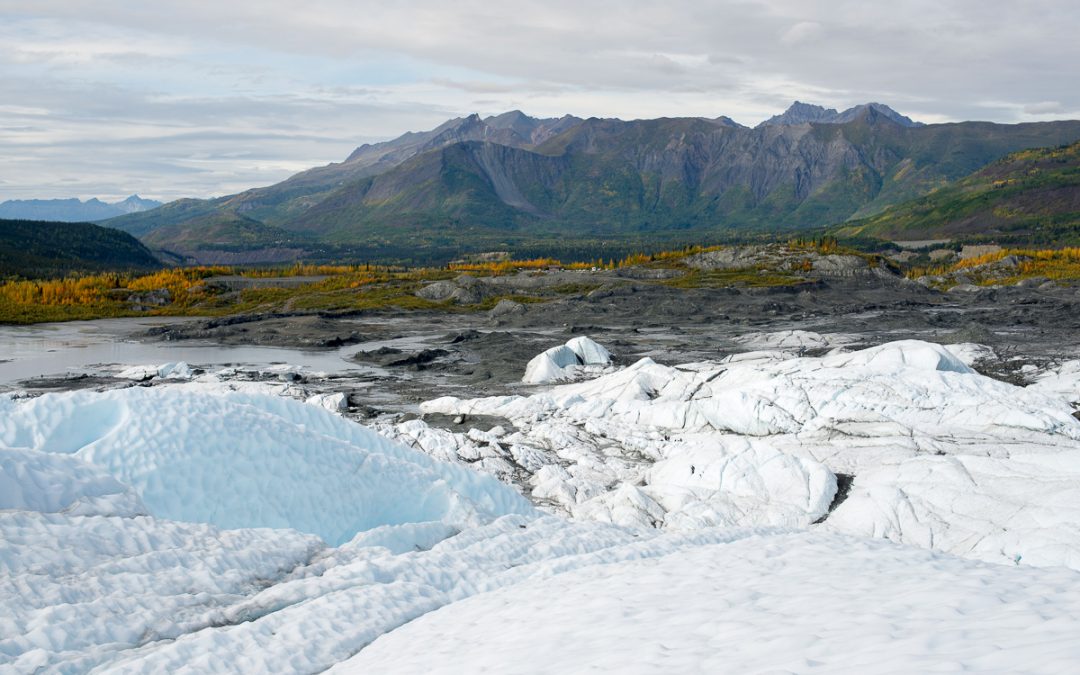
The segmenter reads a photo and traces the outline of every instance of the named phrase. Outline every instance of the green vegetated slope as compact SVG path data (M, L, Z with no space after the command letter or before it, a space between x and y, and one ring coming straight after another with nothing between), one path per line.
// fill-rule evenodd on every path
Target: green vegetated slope
M539 120L515 113L482 120L477 116L453 120L432 131L406 135L386 143L360 147L345 162L307 171L277 185L215 200L188 200L108 222L160 247L185 252L217 246L264 246L292 235L310 243L407 251L421 257L434 251L518 250L542 242L608 241L614 244L658 238L722 240L757 232L789 232L873 216L889 206L926 194L1016 150L1080 140L1080 121L1007 125L972 123L917 126L903 123L876 103L846 111L840 123L765 124L750 130L726 119L681 118L632 121L566 118ZM245 224L231 231L221 223L240 224Z
M114 229L86 223L77 223L13 220L0 220L0 277L50 278L63 276L75 272L160 269L161 263L147 247L129 234Z
M141 239L148 245L162 250L174 247L190 250L225 247L260 247L293 245L304 242L303 236L280 228L268 225L254 219L226 211L214 211L198 216L194 216L183 223L172 223L152 230Z
M964 178L920 198L896 205L874 216L839 229L838 234L912 240L961 237L969 239L990 238L1003 242L1014 241L1051 245L1080 245L1080 142L1056 147L1025 150L1013 153Z

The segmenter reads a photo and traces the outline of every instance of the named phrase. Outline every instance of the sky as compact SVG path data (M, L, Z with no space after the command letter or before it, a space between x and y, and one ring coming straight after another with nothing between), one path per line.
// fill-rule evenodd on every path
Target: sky
M306 168L344 159L355 146L437 126L447 119L475 112L485 115L519 108L530 115L635 118L726 115L752 126L798 100L839 108L871 101L883 102L914 119L929 123L975 119L1009 123L1080 118L1080 4L1072 0L894 0L887 2L840 0L648 0L498 1L230 0L223 2L156 0L0 0L0 200L67 197L119 199L133 193L164 200L224 195L275 182Z

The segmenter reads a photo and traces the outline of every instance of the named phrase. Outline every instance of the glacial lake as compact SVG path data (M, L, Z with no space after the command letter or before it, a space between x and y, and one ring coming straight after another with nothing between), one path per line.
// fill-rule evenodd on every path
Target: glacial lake
M46 376L51 377L100 371L101 367L112 365L129 366L184 361L193 366L207 368L233 366L265 367L277 364L287 364L330 373L363 373L372 370L347 359L364 345L353 345L334 350L308 351L284 348L256 346L226 346L200 343L140 342L129 336L152 327L185 321L190 319L109 319L20 326L0 326L0 385L8 385L31 378Z

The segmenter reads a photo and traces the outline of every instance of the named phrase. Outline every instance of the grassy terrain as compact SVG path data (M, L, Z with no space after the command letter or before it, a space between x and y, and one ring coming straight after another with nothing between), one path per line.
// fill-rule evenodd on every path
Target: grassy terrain
M1026 280L1043 279L1061 282L1080 282L1080 248L1066 248L1052 250L1006 249L946 265L909 270L909 278L927 277L932 280L932 285L943 288L947 288L962 283L985 286L1010 285Z
M132 316L212 316L259 312L349 312L383 310L483 311L506 299L524 303L537 302L589 292L600 285L589 281L555 284L527 292L511 291L468 306L425 300L415 293L427 283L463 275L488 276L522 273L544 274L546 270L608 270L635 266L669 268L682 272L682 277L666 282L677 288L733 286L775 286L801 283L803 279L787 270L746 269L705 272L690 269L684 264L685 258L717 247L689 246L679 250L650 254L634 253L618 260L565 263L549 258L515 261L506 259L457 263L440 268L416 268L334 265L295 265L288 267L249 269L226 267L195 267L170 269L149 274L113 273L56 279L10 281L0 285L0 323L30 323ZM299 283L236 284L236 280L266 280L275 278L296 279Z
M816 255L839 254L861 256L873 267L882 264L878 256L843 247L833 239L826 237L814 240L796 240L767 247L768 256L738 268L701 270L688 265L688 257L723 249L718 246L689 246L675 251L631 254L619 260L565 263L549 258L518 261L505 259L465 262L438 268L412 268L359 265L298 265L268 268L198 267L168 269L148 274L114 273L56 279L11 281L0 284L0 323L19 324L114 317L153 316L219 316L235 314L279 312L290 313L435 310L449 312L487 311L504 299L526 303L584 294L613 279L602 273L625 268L667 271L656 282L678 289L735 287L769 287L800 286L813 277L811 259ZM933 276L944 287L958 283L998 284L1036 277L1059 280L1080 280L1080 248L1048 251L1008 250L946 266L913 270L909 276ZM415 292L428 283L467 274L477 277L511 274L544 274L552 270L596 270L600 276L547 285L527 291L511 290L469 306L418 298ZM634 275L635 283L648 283L648 274Z
M838 229L838 234L900 239L932 239L958 237L1004 241L1019 240L1057 246L1080 244L1080 142L1069 145L1016 152L963 179L939 189L922 198L892 207L872 217Z

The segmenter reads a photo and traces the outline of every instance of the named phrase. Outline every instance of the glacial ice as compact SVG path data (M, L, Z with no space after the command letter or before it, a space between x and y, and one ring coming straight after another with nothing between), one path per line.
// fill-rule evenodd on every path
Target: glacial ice
M158 365L147 365L133 366L125 369L118 373L117 377L124 379L129 379L137 381L144 381L156 378L180 380L191 380L195 375L193 370L186 362L178 362Z
M341 417L342 396L315 397L287 384L170 381L154 387L0 400L0 672L537 672L594 670L600 672L1075 672L1080 663L1080 447L1080 369L1073 361L1036 374L1036 384L1019 388L972 371L978 348L903 342L812 358L769 350L672 368L646 359L588 380L519 396L430 400L426 411L503 416L509 425L451 433L416 420L379 428L409 448ZM535 509L507 482L525 491L551 515Z
M420 422L406 429L384 428L384 432L445 459L483 458L477 466L509 482L514 472L500 468L499 459L530 456L528 487L546 508L572 516L647 527L694 528L715 525L771 524L801 528L828 516L828 528L925 546L985 560L1080 567L1080 531L1074 525L1080 500L1080 421L1072 415L1080 374L1067 363L1031 387L1019 387L978 374L965 362L980 350L903 340L863 350L799 358L774 352L749 352L718 362L669 367L645 358L628 367L585 382L563 385L532 395L475 399L439 398L421 405L428 412L493 415L508 418L518 430L492 442L478 442L463 434L428 434ZM834 504L837 473L855 477L848 499Z
M603 367L611 364L612 356L607 349L584 335L569 340L566 344L550 348L533 358L527 365L522 382L529 384L542 384L570 380L578 374L583 366Z
M1075 672L1080 656L1080 644L1075 639L1080 598L1076 571L1009 568L976 563L878 541L815 533L779 533L738 538L732 542L674 550L663 556L610 565L585 567L554 576L541 576L459 601L384 635L354 657L329 671L335 675L378 672L439 673L489 672L498 673L583 672L628 673L826 673L901 674L934 672L1047 673Z
M460 466L447 466L323 409L282 397L238 392L209 393L186 387L156 387L46 395L16 404L0 418L0 453L50 453L70 456L108 471L116 480L135 489L150 512L158 517L230 528L255 527L291 528L317 535L333 545L346 541L358 532L381 525L448 519L465 526L499 515L530 512L531 506L518 493L493 479Z

